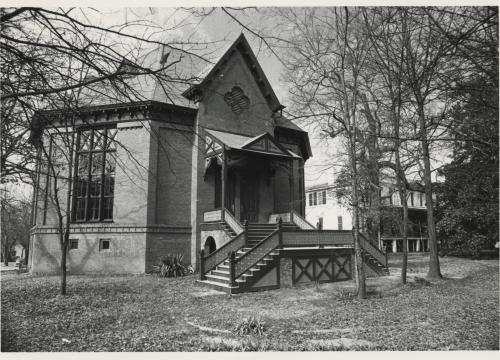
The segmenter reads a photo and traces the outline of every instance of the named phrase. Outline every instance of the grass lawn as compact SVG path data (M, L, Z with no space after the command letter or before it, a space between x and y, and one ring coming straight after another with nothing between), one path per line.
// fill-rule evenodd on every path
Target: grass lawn
M69 276L68 281L69 296L62 297L58 295L59 277L32 277L27 274L1 274L1 311L2 351L231 351L268 350L291 351L314 350L490 350L499 349L499 271L498 260L471 260L455 258L441 258L442 272L447 279L429 284L415 282L415 276L425 276L427 256L411 256L409 267L409 283L404 286L399 285L398 258L390 258L392 276L368 279L369 299L359 302L353 295L353 283L349 281L297 288L242 294L232 296L196 285L194 276L178 279L160 279L150 276ZM265 336L237 336L231 332L244 318L253 315L262 318L266 326Z

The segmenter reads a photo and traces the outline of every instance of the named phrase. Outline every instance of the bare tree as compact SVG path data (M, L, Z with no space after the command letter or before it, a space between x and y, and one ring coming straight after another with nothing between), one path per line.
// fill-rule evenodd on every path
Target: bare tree
M362 40L360 10L351 8L332 8L328 9L286 9L278 10L279 16L294 27L287 41L288 51L288 59L284 60L287 66L288 80L291 85L292 100L295 105L296 117L315 122L333 138L342 136L346 152L348 156L349 176L351 184L351 203L353 210L353 226L356 276L358 298L366 298L364 262L359 238L360 226L360 204L358 164L360 150L359 125L359 95L361 73L367 52L367 44Z
M137 10L125 9L108 16L95 10L78 8L63 9L27 8L2 8L0 12L1 31L0 44L1 74L2 132L1 172L3 178L20 178L33 171L34 157L35 152L28 141L34 113L44 109L64 109L71 112L80 107L95 104L145 100L152 92L157 91L170 103L178 103L180 90L197 80L197 69L208 64L213 50L209 45L217 44L217 41L208 42L192 35L181 41L175 39L174 33L189 25L190 14L177 10L171 10L173 20L161 25L156 24L151 14L134 14Z
M28 249L29 239L30 212L31 208L29 202L23 198L16 198L10 193L6 189L2 189L1 194L1 248L2 259L5 265L8 265L11 250L13 245L18 244L22 245L26 249Z
M371 44L371 51L370 73L374 80L376 90L370 92L375 99L375 103L381 104L385 118L379 122L385 122L385 129L377 134L377 141L386 143L381 149L386 153L384 161L381 155L378 160L381 172L385 167L395 172L396 184L403 209L403 216L401 230L403 239L402 283L406 283L407 262L408 250L407 242L408 224L408 181L405 174L405 168L412 165L402 165L401 153L403 141L402 137L408 136L408 132L401 134L401 127L407 123L406 119L402 119L404 102L408 95L408 89L404 87L404 68L403 68L405 52L403 37L405 33L405 24L399 15L398 8L363 9L367 37ZM400 216L399 212L396 216Z
M37 191L45 192L55 214L61 253L60 265L61 281L61 294L66 294L66 259L71 229L71 196L74 185L74 150L75 142L74 127L78 121L85 121L81 116L82 110L91 105L112 104L150 100L152 95L160 93L163 101L176 104L180 99L171 94L180 94L183 89L196 80L197 69L211 62L210 57L213 50L208 46L218 42L208 42L191 35L180 41L175 40L174 33L189 25L189 13L183 14L181 10L171 10L173 19L160 26L146 13L134 14L137 10L123 9L121 16L106 17L94 10L86 9L5 8L0 10L1 23L0 54L1 59L2 145L2 181L23 179L35 172L34 162L38 160L38 168L47 180ZM59 114L55 118L47 114Z

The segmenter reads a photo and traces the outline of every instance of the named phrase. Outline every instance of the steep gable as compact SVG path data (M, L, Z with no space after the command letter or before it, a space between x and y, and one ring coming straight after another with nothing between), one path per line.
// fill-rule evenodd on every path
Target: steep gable
M242 33L207 75L201 83L192 86L182 94L187 98L195 101L199 99L203 96L203 91L216 79L232 57L233 57L237 51L242 57L244 61L269 107L273 112L285 108L280 103L261 67L257 60L257 59L244 35Z

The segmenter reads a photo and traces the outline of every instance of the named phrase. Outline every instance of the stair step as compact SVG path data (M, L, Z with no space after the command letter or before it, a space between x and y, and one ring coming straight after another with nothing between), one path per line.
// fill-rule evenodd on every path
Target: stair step
M227 289L237 289L238 287L239 286L234 286L232 287L228 284L224 284L207 280L197 280L197 282L204 284L210 285L218 288Z
M214 275L221 277L225 277L229 278L229 271L222 270L216 269L211 271L211 274Z
M229 279L225 277L210 274L206 274L205 276L212 281L219 283L223 283L225 284L229 282Z

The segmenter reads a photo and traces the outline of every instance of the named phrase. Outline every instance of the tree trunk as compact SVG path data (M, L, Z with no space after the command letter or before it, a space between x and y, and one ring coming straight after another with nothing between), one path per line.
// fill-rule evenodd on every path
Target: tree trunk
M403 284L406 284L407 280L408 247L408 239L407 235L408 231L408 215L407 192L405 180L405 176L402 170L400 158L400 152L399 143L395 148L396 170L397 174L396 175L398 190L399 195L403 209L403 224L402 228L403 246L402 261L401 280ZM395 135L398 139L399 134Z
M427 137L425 123L425 118L423 109L423 105L419 105L419 119L421 130L421 143L423 155L424 169L424 177L427 213L427 224L429 243L430 254L429 265L429 270L427 276L428 279L441 279L442 277L440 270L437 241L435 227L433 208L432 189L429 147Z
M66 265L67 263L67 246L65 246L65 239L64 241L61 245L61 252L62 250L61 259L61 281L60 294L62 295L66 295L67 275Z
M8 258L9 260L8 247L6 243L3 247L3 261L5 266L8 266L9 261Z
M360 299L366 299L366 281L364 269L364 263L359 238L359 207L358 194L357 173L356 160L355 141L351 137L350 142L350 162L352 178L351 182L352 184L352 200L354 220L354 226L353 231L354 241L355 263L357 286L357 297Z
M402 267L401 272L401 280L402 284L406 284L407 280L408 247L408 240L407 236L408 230L408 209L407 198L406 177L401 164L401 155L400 150L401 146L400 131L400 103L398 109L398 114L394 114L394 123L395 147L396 177L399 195L403 209L403 224L402 228L403 242Z
M402 195L404 196L403 211L403 252L402 261L401 280L402 284L406 284L407 280L407 275L408 253L408 235L407 237L408 229L408 214L407 195L407 191L405 190Z

